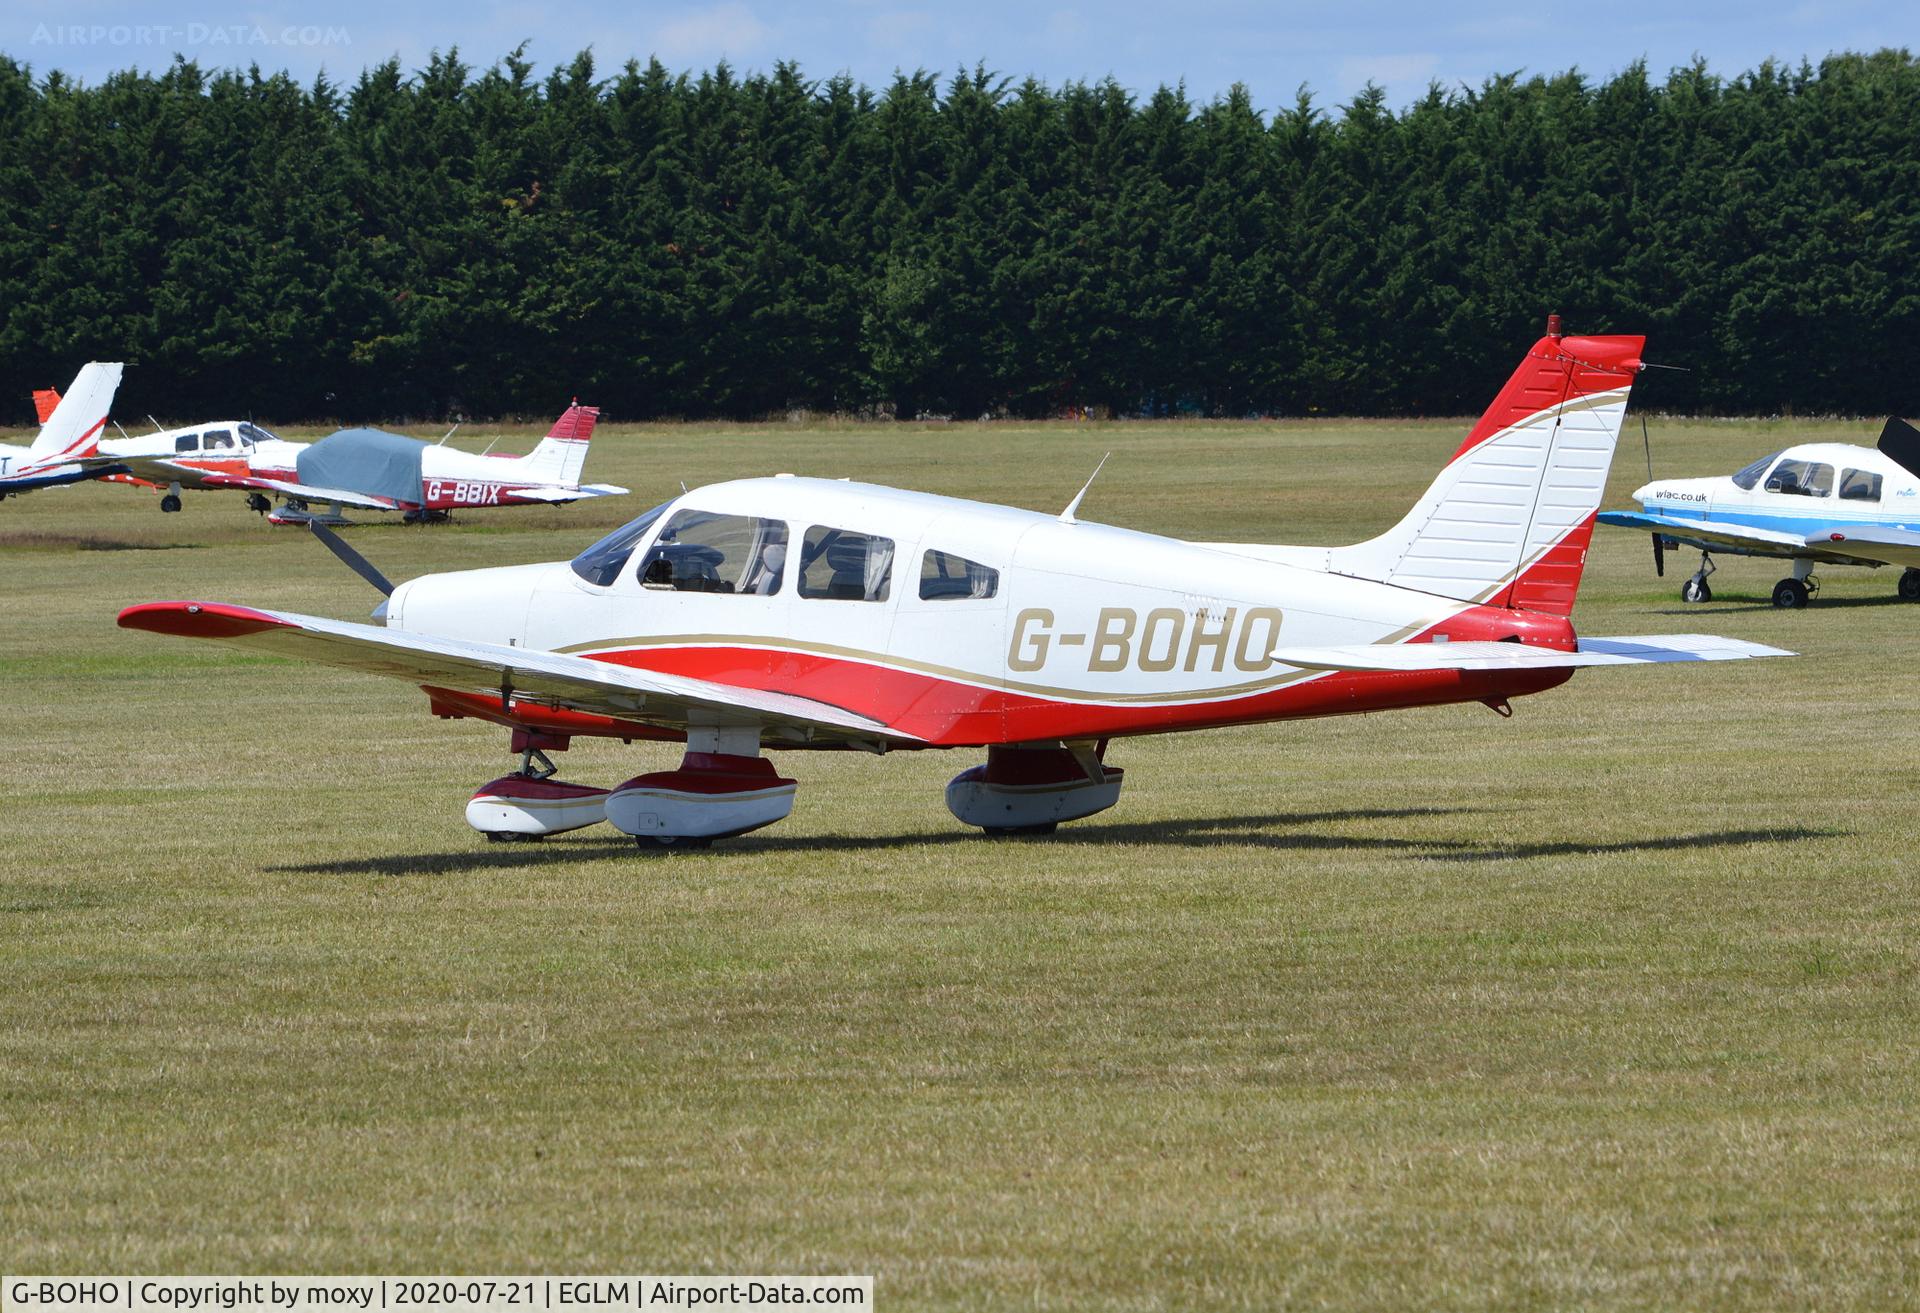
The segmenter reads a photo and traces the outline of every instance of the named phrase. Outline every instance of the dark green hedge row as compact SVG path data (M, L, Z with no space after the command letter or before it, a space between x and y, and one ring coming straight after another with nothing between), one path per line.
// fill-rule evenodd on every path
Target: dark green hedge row
M792 407L1037 415L1080 404L1157 413L1456 413L1478 410L1553 309L1576 331L1648 331L1653 359L1691 369L1649 377L1641 399L1670 409L1912 413L1920 318L1920 63L1902 50L1720 78L1695 65L1656 81L1638 66L1600 83L1573 73L1431 94L1398 114L1374 91L1328 115L1308 98L1267 117L1239 90L1202 106L1167 88L1139 101L1115 85L1014 85L988 74L902 77L881 92L779 66L770 76L672 75L656 63L598 77L588 54L538 80L519 51L480 75L448 55L410 77L388 62L346 87L177 64L161 76L125 72L89 88L0 57L0 384L18 400L93 356L133 361L120 413L242 410L283 421L334 416L548 413L576 393L619 416L755 416Z

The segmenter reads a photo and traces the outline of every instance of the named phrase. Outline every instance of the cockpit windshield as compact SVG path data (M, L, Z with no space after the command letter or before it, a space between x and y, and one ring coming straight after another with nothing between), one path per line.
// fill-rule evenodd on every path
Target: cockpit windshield
M608 586L617 579L638 543L660 519L673 503L669 502L656 506L597 542L578 555L571 563L571 568L581 579L598 586Z
M1752 490L1764 474L1783 453L1776 451L1750 464L1732 476L1733 482L1743 490Z
M250 422L241 422L238 426L239 437L243 445L248 445L280 440L271 431Z

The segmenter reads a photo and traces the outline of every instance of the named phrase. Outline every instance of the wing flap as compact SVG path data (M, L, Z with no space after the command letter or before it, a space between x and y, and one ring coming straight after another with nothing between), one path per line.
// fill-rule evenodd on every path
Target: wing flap
M213 603L174 601L139 604L120 612L120 627L214 641L422 684L499 694L505 688L513 698L676 729L689 726L749 725L795 732L806 738L923 741L868 717L806 698L637 669L571 655L453 639L324 618Z
M1708 635L1658 635L1652 636L1580 639L1573 651L1506 642L1430 642L1276 649L1271 655L1274 661L1304 669L1395 672L1536 670L1658 663L1735 660L1796 654L1760 644Z

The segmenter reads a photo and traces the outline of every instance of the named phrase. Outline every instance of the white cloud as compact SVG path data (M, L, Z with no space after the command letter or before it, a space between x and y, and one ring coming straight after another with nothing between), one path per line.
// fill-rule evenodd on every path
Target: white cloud
M737 58L754 53L766 45L773 31L744 4L727 3L693 11L659 26L652 35L652 51L667 63L701 65L723 57Z

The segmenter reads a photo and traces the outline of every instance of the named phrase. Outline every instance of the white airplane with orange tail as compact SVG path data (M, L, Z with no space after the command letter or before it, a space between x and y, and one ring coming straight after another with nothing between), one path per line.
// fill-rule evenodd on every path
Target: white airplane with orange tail
M276 523L341 522L346 508L401 512L410 520L444 519L451 510L540 503L555 504L627 492L626 488L580 482L599 410L573 403L530 454L523 456L466 452L375 429L344 429L310 444L285 441L251 422L229 421L199 424L101 443L101 452L120 462L139 480L162 489L161 511L178 512L187 490L235 490L247 492L250 506Z
M64 398L48 390L33 394L41 428L32 445L0 444L0 498L37 489L104 477L116 471L113 462L99 459L98 446L124 368L120 362L84 364Z
M991 833L1044 831L1113 806L1124 778L1108 747L1127 736L1472 701L1509 713L1509 699L1562 685L1577 668L1791 655L1759 644L1695 635L1585 639L1569 621L1643 338L1563 336L1556 317L1412 512L1385 534L1348 548L1189 542L1077 520L1078 496L1060 516L850 482L778 476L704 486L653 509L569 561L426 575L395 588L347 546L321 531L346 561L390 596L371 625L209 602L151 602L120 613L123 628L215 641L403 679L422 688L435 715L478 719L508 728L522 768L483 786L466 807L468 824L494 838L534 837L606 821L647 847L697 845L762 827L790 814L796 787L762 753L802 749L985 749L986 760L952 779L945 800L956 819ZM685 743L680 763L605 789L556 781L546 754L583 735Z

